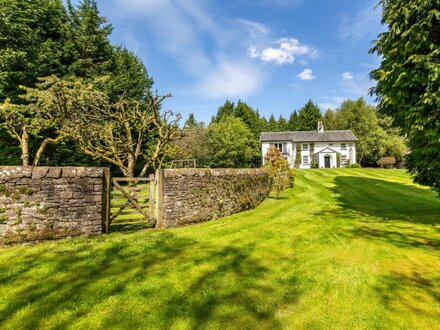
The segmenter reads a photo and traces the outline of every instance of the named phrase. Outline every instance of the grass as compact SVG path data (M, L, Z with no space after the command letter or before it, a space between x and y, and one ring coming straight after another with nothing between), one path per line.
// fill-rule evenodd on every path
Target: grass
M433 192L413 184L403 171L369 169L299 170L295 189L284 192L281 199L269 198L256 209L207 223L169 230L146 230L132 231L133 227L92 239L73 239L28 246L0 248L0 328L9 329L65 328L80 329L114 328L211 329L227 328L250 329L328 329L437 329L440 316L440 203Z

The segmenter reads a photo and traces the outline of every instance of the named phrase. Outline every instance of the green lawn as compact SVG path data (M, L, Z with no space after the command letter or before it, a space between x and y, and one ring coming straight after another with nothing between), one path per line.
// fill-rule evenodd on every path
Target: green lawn
M300 329L434 329L439 327L440 309L440 202L431 191L412 184L407 175L400 170L341 169L337 170L307 170L298 172L296 187L284 193L280 200L268 199L257 209L207 223L169 230L143 230L135 232L118 232L92 239L74 239L35 245L0 248L0 329L66 328L85 329L107 328L130 329L138 328L189 329L275 329L279 328Z

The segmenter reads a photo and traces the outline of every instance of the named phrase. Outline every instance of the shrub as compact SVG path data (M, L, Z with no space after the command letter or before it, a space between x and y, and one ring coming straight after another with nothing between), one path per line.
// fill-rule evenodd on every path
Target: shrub
M289 169L289 174L290 184L290 188L293 188L295 184L295 180L296 170L294 169Z
M361 165L359 164L348 164L350 165L346 165L345 168L361 168Z
M342 154L338 153L336 155L337 168L340 168L341 162L341 155Z
M393 157L381 157L377 162L378 165L382 168L392 168L396 163L396 159Z
M275 193L275 197L278 198L280 194L283 190L287 189L293 186L294 182L294 174L289 167L288 162L279 149L271 147L268 150L265 157L266 162L266 166L269 170L270 182L271 190Z

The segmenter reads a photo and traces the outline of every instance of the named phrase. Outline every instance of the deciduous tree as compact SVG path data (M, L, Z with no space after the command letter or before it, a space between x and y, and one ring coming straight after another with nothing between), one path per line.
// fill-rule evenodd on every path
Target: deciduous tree
M383 10L382 21L387 27L387 31L380 34L371 51L381 56L382 60L379 68L371 72L371 77L377 81L377 85L372 89L372 93L376 95L379 101L378 108L380 112L392 117L394 125L398 126L406 137L411 151L407 159L406 165L414 176L416 182L427 185L440 192L440 58L440 5L438 0L380 0Z

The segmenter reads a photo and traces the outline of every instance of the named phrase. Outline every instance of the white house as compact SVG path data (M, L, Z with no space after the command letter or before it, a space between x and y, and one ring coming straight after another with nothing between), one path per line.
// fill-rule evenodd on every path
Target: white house
M318 127L316 131L298 131L276 132L262 132L260 138L263 163L265 162L264 157L270 147L277 147L288 161L291 167L308 168L314 167L323 168L334 168L338 167L338 156L341 168L349 164L356 164L356 145L357 137L349 130L335 130L325 131L322 122L318 122ZM299 166L295 166L297 155L301 157L298 162Z

